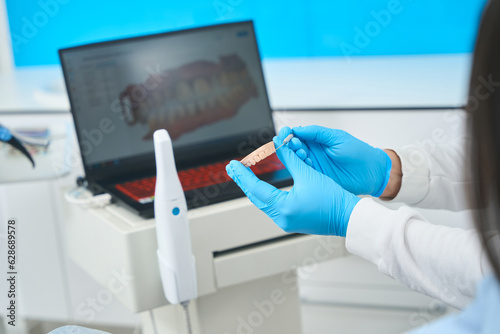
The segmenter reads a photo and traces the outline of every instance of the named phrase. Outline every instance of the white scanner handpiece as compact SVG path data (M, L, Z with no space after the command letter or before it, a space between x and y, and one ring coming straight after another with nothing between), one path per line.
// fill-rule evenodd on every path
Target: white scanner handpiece
M166 130L157 130L154 134L154 143L157 175L156 182L154 206L158 247L157 253L164 292L168 301L174 305L197 297L197 290L195 266L195 262L192 250L189 224L187 216L187 206L182 187L176 170L171 138Z

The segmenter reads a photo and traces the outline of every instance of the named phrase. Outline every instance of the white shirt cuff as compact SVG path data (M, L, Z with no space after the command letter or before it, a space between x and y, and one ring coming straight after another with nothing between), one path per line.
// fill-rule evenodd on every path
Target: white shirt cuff
M402 166L402 182L400 190L395 198L390 202L402 202L411 205L419 204L428 194L430 187L430 175L429 162L425 153L423 150L415 148L410 149L402 150L395 150L396 153L400 158Z
M389 209L376 202L370 198L363 198L355 207L351 214L348 224L346 235L346 248L350 253L361 257L377 265L381 257L381 250L379 246L391 241L385 239L390 238L390 232L388 235L387 231L392 223L391 217L393 212Z

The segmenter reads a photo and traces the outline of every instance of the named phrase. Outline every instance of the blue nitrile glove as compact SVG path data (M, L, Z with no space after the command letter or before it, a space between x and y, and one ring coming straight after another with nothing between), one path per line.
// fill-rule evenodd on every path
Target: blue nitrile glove
M255 205L266 214L281 228L287 232L305 233L309 234L345 236L349 219L352 211L360 199L342 188L330 178L316 171L301 160L286 144L276 152L278 157L286 167L294 179L294 186L289 192L276 189L275 187L257 178L251 170L237 161L231 161L226 167L227 173L238 185ZM279 136L274 138L275 147L279 146L287 135L291 133L289 127L287 131L280 131Z
M313 125L315 126L296 127L292 130L295 137L290 141L289 146L303 160L315 169L331 178L345 189L357 195L371 195L377 198L382 194L389 180L392 163L390 158L383 150L373 147L342 130L337 130Z

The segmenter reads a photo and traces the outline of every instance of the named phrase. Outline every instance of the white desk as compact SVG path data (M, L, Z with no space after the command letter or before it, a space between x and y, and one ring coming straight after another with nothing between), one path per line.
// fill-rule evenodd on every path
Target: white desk
M343 238L300 235L283 238L286 234L246 199L242 198L189 211L193 250L196 260L199 297L196 306L195 319L203 330L197 333L215 333L234 332L238 324L238 316L230 316L236 314L244 318L256 309L254 302L269 300L273 290L280 289L285 300L279 307L276 315L266 320L261 329L263 333L300 333L299 303L294 271L299 266L317 263L346 254ZM113 205L100 209L85 209L71 204L65 213L66 229L65 235L68 243L69 256L104 287L109 286L118 272L124 271L128 275L134 276L116 296L132 311L141 312L158 308L167 304L163 294L156 256L157 249L154 220L141 218L121 207ZM160 309L155 319L164 319L156 325L166 326L159 333L180 330L176 326L184 321L165 321L170 317L160 312L176 312L174 307ZM149 314L145 314L145 320L149 319Z

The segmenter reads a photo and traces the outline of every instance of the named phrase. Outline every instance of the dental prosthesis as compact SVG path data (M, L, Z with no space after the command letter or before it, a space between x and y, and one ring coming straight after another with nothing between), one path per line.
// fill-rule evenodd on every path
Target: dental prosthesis
M253 166L264 159L273 154L280 148L289 142L293 137L292 133L285 138L280 146L276 148L274 142L272 141L263 145L245 157L240 161L244 166L249 167Z

